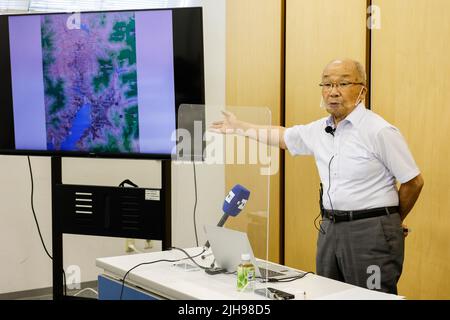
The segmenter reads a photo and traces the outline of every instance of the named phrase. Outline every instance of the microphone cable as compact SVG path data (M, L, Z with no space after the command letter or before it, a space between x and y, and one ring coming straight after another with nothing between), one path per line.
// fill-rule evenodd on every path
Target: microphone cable
M175 247L171 247L168 249L173 249L178 250L184 253L187 257L188 258L174 259L175 260L169 259L161 259L153 261L140 263L134 266L127 271L121 281L122 282L119 300L122 300L125 283L127 277L130 273L132 271L141 266L153 264L161 262L177 262L189 259L197 266L202 269L207 270L212 269L207 267L202 266L199 264L194 260L192 259L196 258L204 253L206 249L203 248L202 252L196 255L192 256L188 254L185 250Z
M313 272L308 271L310 272L305 272L300 274L296 276L292 276L283 278L276 279L278 278L268 278L266 282L275 282L279 283L290 282L304 278L306 275L311 274L316 274Z
M333 156L330 160L328 164L329 184L328 183L327 196L328 197L330 204L332 213L334 214L334 210L333 206L329 192L331 187L331 164L334 159L335 156ZM321 223L323 222L322 218L319 222L319 229L316 224L317 220L321 214L319 212L319 214L314 220L314 225L316 229L324 235L326 234L321 225ZM321 183L320 202L321 204L322 202L322 194L323 192L322 185Z
M193 159L193 171L194 185L195 199L193 213L193 220L195 236L196 246L197 247L199 246L198 241L197 227L196 220L196 211L198 199L197 191L197 187L196 170L195 162Z
M47 256L53 261L53 257L52 256L49 252L46 246L42 235L37 217L35 212L34 203L34 181L31 162L30 156L27 156L29 170L31 183L31 192L30 199L31 207L35 223L41 243ZM67 290L66 275L63 267L62 273L63 271L64 289L64 295L67 296Z
M127 179L123 181L119 184L119 187L125 187L126 184L130 185L135 188L138 188L139 186L131 181L132 180Z
M332 212L334 215L334 210L330 195L329 196L329 192L331 187L331 164L334 159L335 156L333 156L330 160L328 166L329 179L329 183L327 191L327 195L329 200Z
M317 230L324 235L326 234L321 225L321 224L323 222L322 218L319 222L319 229L317 226L317 220L321 215L323 209L324 211L323 204L323 187L321 182L320 187L320 208L321 212L316 217L314 220L314 225ZM333 214L334 214L334 210L332 202L329 193L331 186L331 164L335 156L333 156L330 160L328 164L329 183L328 185L327 194ZM325 128L325 132L332 135L334 138L334 133L336 130L336 128L332 128L330 125Z
M324 235L326 234L321 225L322 219L319 222L319 227L317 227L317 220L322 214L324 209L323 206L323 187L322 183L320 183L319 200L320 211L319 213L314 220L314 226L316 229L318 231Z

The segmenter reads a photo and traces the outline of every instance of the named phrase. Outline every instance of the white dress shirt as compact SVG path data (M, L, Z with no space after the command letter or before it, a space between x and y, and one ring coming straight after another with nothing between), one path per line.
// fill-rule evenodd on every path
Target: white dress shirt
M343 120L339 123L333 135L324 131L327 126L335 127L331 116L305 125L299 125L286 129L284 137L287 148L292 155L311 155L315 157L316 163L323 186L323 204L325 209L344 210L359 210L390 206L397 206L399 202L396 180L401 183L407 182L419 175L419 170L404 139L398 129L390 124L378 115L369 110L361 103ZM329 189L329 198L327 193Z

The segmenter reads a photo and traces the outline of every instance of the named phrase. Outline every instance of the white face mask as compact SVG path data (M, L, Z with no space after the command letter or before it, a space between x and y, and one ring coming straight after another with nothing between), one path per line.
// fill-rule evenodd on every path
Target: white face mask
M362 101L363 100L360 100L362 94L365 88L363 87L360 92L358 98L357 97L355 107L359 105Z
M320 108L322 109L326 109L326 104L323 98L323 96L321 97Z

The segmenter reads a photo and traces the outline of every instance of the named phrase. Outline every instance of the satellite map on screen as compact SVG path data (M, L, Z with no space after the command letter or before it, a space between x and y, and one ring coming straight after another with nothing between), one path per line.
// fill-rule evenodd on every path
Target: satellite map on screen
M92 152L139 152L138 100L137 83L136 52L135 13L125 12L117 13L92 13L82 14L78 22L74 24L68 14L41 16L41 34L43 65L47 144L47 150L87 151Z

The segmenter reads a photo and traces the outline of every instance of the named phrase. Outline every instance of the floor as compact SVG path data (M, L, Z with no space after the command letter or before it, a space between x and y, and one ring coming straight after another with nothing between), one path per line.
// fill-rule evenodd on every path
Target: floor
M27 291L0 294L0 300L53 300L52 288L45 288L43 289L39 289ZM67 290L67 295L71 297L76 297L84 299L98 299L97 280L90 283L82 284L80 289L71 290Z

